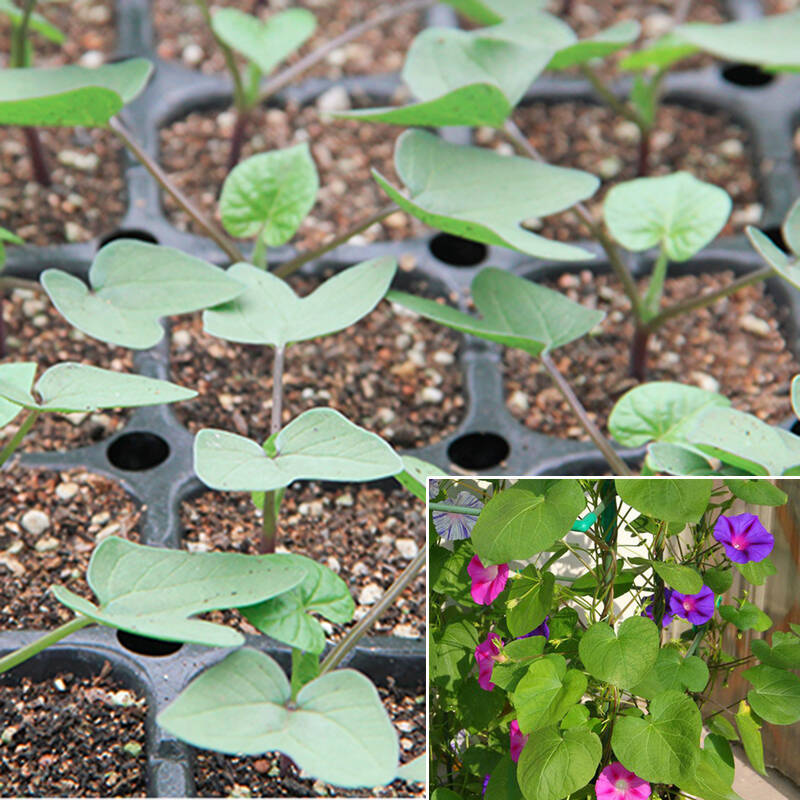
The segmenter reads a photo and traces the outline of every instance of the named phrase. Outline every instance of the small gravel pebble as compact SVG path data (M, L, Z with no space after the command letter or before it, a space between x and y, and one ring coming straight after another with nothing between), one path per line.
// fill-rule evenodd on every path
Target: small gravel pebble
M23 514L21 520L21 524L26 531L36 536L40 535L48 529L51 523L49 515L42 511L34 509L31 509Z
M79 490L79 486L73 482L63 482L56 487L55 492L58 499L64 502L67 502L73 499Z
M395 546L396 548L403 558L410 560L414 558L418 553L419 548L414 540L409 538L403 538L395 540Z
M372 605L379 600L383 594L383 590L379 585L372 583L365 585L359 594L358 601L360 605Z

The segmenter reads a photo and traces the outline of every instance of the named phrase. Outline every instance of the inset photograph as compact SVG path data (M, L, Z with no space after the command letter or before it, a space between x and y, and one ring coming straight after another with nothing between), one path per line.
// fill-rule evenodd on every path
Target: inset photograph
M709 478L451 478L429 480L429 707L430 787L432 800L670 800L681 797L702 800L800 799L800 602L800 481L791 479Z

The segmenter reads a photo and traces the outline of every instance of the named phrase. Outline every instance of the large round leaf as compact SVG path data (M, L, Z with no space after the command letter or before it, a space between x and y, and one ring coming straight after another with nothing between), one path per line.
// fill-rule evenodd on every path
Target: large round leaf
M668 478L638 479L629 479L617 478L615 482L617 491L621 500L643 514L668 522L683 523L696 523L705 512L709 502L713 485L710 479L695 479L691 480Z
M745 671L742 676L754 686L746 696L753 710L763 719L774 724L783 725L790 725L800 721L800 678L788 670L762 664Z

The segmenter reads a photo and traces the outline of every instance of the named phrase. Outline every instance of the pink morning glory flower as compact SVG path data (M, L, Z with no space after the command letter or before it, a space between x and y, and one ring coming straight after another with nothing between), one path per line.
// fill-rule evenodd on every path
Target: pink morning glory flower
M508 578L509 569L507 564L495 565L485 568L476 554L468 564L467 570L472 580L471 591L471 596L476 603L482 605L490 605L505 588Z
M710 620L714 613L715 605L715 596L711 589L704 585L698 594L688 595L673 590L669 603L669 611L676 616L687 620L694 625L700 625Z
M675 616L670 609L670 600L673 593L673 589L665 588L664 593L665 607L662 618L662 627L668 627L672 622ZM650 602L646 607L642 615L647 617L655 622L654 613L654 602L655 598L652 594L649 598Z
M651 785L628 770L619 762L614 762L602 770L595 784L595 789L597 800L649 800L651 793Z
M509 732L510 736L510 751L511 759L515 762L517 762L524 747L528 740L529 736L521 733L517 720L513 720L510 724L510 728Z
M461 513L445 511L433 511L432 515L435 529L443 541L463 540L470 537L472 531L479 517ZM484 504L469 492L464 491L459 493L452 505L473 508L480 511Z
M774 546L774 538L763 526L756 515L747 513L734 516L720 516L716 523L714 530L714 538L723 545L727 556L730 560L737 563L760 562L769 556Z
M492 691L495 685L492 683L491 678L493 667L498 658L503 641L496 633L490 633L485 640L478 645L475 650L475 656L477 663L479 672L478 681L481 688L487 691Z

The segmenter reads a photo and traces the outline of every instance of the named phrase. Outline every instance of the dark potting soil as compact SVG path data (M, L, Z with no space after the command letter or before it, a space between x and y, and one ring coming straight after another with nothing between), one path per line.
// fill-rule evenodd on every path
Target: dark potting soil
M293 344L286 350L283 417L284 424L308 408L331 405L353 421L381 435L398 448L418 447L442 438L457 427L465 411L461 370L456 359L461 337L444 327L412 316L383 300L372 313L344 331L322 338ZM174 407L177 416L193 433L204 427L217 427L261 440L269 435L271 407L273 348L225 342L203 332L200 315L175 320L171 342L172 381L196 389L200 396ZM302 296L320 283L305 276L292 276L291 284ZM415 293L426 294L424 284L412 288Z
M375 168L397 186L398 181L393 164L394 142L402 131L402 127L352 121L324 119L315 105L301 107L259 108L253 114L242 158L308 141L320 178L320 188L315 206L292 242L303 250L318 246L366 219L390 202L373 178L370 169ZM195 112L161 130L161 163L179 187L207 214L218 217L218 195L227 173L227 162L235 115L232 110ZM420 222L399 211L349 241L354 244L384 239L401 240L421 235L425 228ZM168 218L181 229L201 233L170 197L164 197L164 205ZM356 105L370 105L365 100Z
M52 183L48 188L34 181L31 161L23 133L19 128L4 128L0 144L0 225L17 234L29 245L43 246L86 241L113 231L126 211L127 195L122 166L122 149L114 136L107 131L80 128L42 129L38 131Z
M773 14L784 13L795 10L800 6L800 0L762 0L763 9L765 14Z
M79 470L61 472L32 470L18 465L0 471L0 630L36 629L49 630L68 621L76 615L60 603L48 590L55 582L89 599L94 598L84 578L91 554L96 544L112 534L138 542L138 525L141 509L120 486L107 478Z
M74 361L121 372L133 372L131 352L125 348L113 347L86 336L71 326L52 305L44 292L36 292L26 289L13 289L3 303L3 316L7 333L5 358L0 358L0 364L34 360L40 366L37 379L46 368L65 361ZM120 428L129 415L129 411L112 409L88 414L42 414L23 441L18 451L50 451L71 449L96 443ZM0 430L0 445L4 443L14 435L26 416L22 412L13 422Z
M650 175L660 175L679 170L688 171L697 178L724 188L733 200L733 212L721 235L742 232L747 225L758 225L763 211L759 195L759 165L755 163L750 137L747 130L722 111L712 113L669 103L660 108L652 141ZM549 164L582 169L599 176L603 182L598 192L586 203L596 220L602 219L602 201L610 186L636 177L639 134L634 124L619 117L606 107L585 103L539 103L518 109L513 118L531 143ZM572 212L566 212L528 224L536 233L559 240L586 238L588 233ZM513 153L511 145L492 129L482 128L476 132L476 143L493 147L504 153Z
M106 662L96 676L80 677L65 671L48 680L36 683L24 677L18 685L0 685L0 797L143 797L147 795L146 764L145 700L133 691L109 678L110 664Z
M363 790L351 790L338 788L300 776L294 764L288 767L288 773L282 776L278 754L268 753L259 757L232 757L207 751L195 751L195 772L196 792L202 797L364 797L397 797L424 796L425 790L421 783L409 784L398 780L389 786ZM378 687L378 691L398 732L401 750L400 760L403 764L425 752L425 702L424 689L421 685L413 692L390 685Z
M399 17L336 50L302 77L319 76L335 79L343 75L384 73L399 71L403 64L405 53L422 23L421 11ZM198 8L192 0L154 0L153 9L158 55L168 60L181 60L184 65L209 73L225 71L225 62ZM276 11L289 7L305 7L316 15L317 25L315 33L296 55L287 60L293 62L392 4L367 0L300 0L296 2L266 3L262 0L221 0L212 4L218 7L233 7L266 20Z
M344 485L324 490L316 483L291 486L284 496L279 517L278 551L304 555L332 569L346 582L356 602L355 620L360 619L399 575L424 544L425 529L424 510L421 503L400 486L387 492L365 485ZM261 517L257 515L249 494L208 492L183 502L181 509L185 545L189 550L257 553L256 544L261 535ZM421 574L370 631L374 634L389 634L416 639L425 636L425 576ZM242 616L233 612L212 612L210 620L232 624L248 633L258 633ZM337 639L351 624L339 626L323 621L328 640Z
M648 380L676 381L719 392L731 399L734 408L749 412L770 423L779 423L791 414L789 395L791 378L800 371L800 364L787 347L779 326L783 315L761 285L747 287L710 307L669 320L650 340ZM629 301L616 280L585 271L579 275L565 274L553 285L575 301L603 310L608 314L595 333L556 350L552 356L558 368L564 373L594 421L603 429L615 401L637 383L629 374L629 354L633 328ZM585 433L537 360L511 348L504 351L503 362L507 406L515 417L537 432L585 440ZM730 271L704 275L669 278L665 286L665 305L710 292L728 284L733 277Z
M113 53L116 41L115 6L113 0L73 0L68 3L37 3L36 12L45 18L65 35L65 41L60 44L52 43L34 32L31 40L33 45L33 66L52 67L70 63L80 63L86 66L97 66L105 61ZM4 14L0 19L0 67L6 67L10 50L11 28L7 18Z

